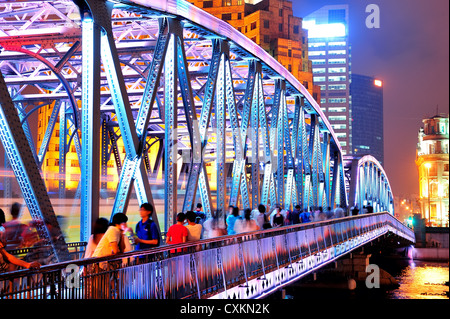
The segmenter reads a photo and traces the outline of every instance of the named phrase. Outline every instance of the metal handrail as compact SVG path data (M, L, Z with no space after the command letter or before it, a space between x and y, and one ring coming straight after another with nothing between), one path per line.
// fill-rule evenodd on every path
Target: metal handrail
M34 250L36 250L44 248L49 248L51 247L46 245L44 246L32 247L28 247L13 249L6 249L7 252L12 255L17 255L26 254L33 251ZM71 243L67 243L68 248L76 248L85 247L87 246L87 242L69 242ZM79 251L75 251L77 252L72 252L75 253L79 253Z
M301 243L297 246L288 245L287 237L298 239L298 233L312 228L316 228L370 217L385 216L390 217L385 219L375 219L377 225L372 229L365 229L364 234L376 229L391 225L395 231L400 231L409 236L413 235L412 230L402 224L391 215L387 213L375 213L364 215L352 216L312 223L293 225L233 235L228 235L180 244L162 246L145 250L128 252L119 255L70 261L44 266L37 270L20 270L0 275L0 284L8 281L12 284L16 278L33 278L37 276L42 280L47 281L47 285L63 287L67 266L74 265L88 269L93 267L98 270L87 274L84 280L94 280L91 278L105 276L102 282L104 284L113 278L117 281L119 277L129 275L136 276L137 267L161 267L150 272L162 272L161 263L165 263L166 270L175 267L178 262L191 264L192 269L196 271L197 263L196 258L206 258L212 254L216 253L217 265L214 276L223 276L225 288L231 288L242 283L242 273L238 275L239 269L227 269L218 271L217 267L222 264L221 256L219 260L219 253L224 248L226 253L237 254L230 246L244 245L248 250L256 244L266 243L264 254L260 250L252 251L245 262L243 255L240 263L248 263L244 276L245 280L253 278L275 270L305 257ZM362 222L358 233L351 228L340 230L341 238L345 232L348 241L361 235L364 227ZM210 284L205 290L203 282L203 288L192 295L209 295L212 290L221 288L221 283ZM120 263L119 268L112 270L101 270L97 267L105 262L112 264ZM286 242L280 246L275 247L275 240L284 234ZM341 242L333 243L329 246L323 237L322 243L327 248L342 244ZM121 281L118 289L126 290L129 283ZM314 240L316 248L313 253L318 254L321 250L316 238ZM253 263L264 259L263 269ZM232 278L226 283L224 271L229 273ZM4 296L20 294L18 292L3 292ZM204 267L214 268L213 264L208 260L209 264ZM29 288L21 288L25 291L29 292ZM189 258L194 258L194 261L188 262ZM152 278L154 287L156 278ZM189 273L189 265L185 271ZM328 239L333 238L330 233ZM275 257L269 257L276 253ZM189 276L197 276L196 273ZM273 239L267 241L268 237ZM312 255L310 250L308 255ZM257 254L263 254L258 257Z

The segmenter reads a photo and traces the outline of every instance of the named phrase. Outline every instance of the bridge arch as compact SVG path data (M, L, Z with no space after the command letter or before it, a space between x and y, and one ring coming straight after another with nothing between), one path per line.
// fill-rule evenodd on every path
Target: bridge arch
M344 162L347 178L346 177L349 202L350 207L357 205L360 210L365 206L370 204L373 208L375 212L387 211L394 215L394 197L388 177L384 169L377 159L370 155L365 155L361 156L344 156Z

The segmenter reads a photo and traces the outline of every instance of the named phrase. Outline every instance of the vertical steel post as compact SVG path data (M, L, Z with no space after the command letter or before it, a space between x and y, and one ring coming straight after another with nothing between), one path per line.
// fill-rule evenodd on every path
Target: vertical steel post
M226 94L225 79L226 75L225 70L225 62L226 58L225 54L222 54L218 75L216 95L216 126L217 124L216 133L216 159L217 181L217 209L225 213L226 184L225 166L226 156L225 150L226 140L225 141L226 135L225 108L226 104Z
M311 125L309 143L309 157L310 155L309 162L311 163L311 167L312 197L312 202L313 206L317 206L318 190L318 181L317 174L318 176L317 165L317 133L318 135L317 128L317 114L311 114Z
M177 149L177 108L178 104L177 99L177 76L176 67L177 61L176 38L174 34L171 34L168 41L168 45L165 63L165 86L164 90L165 98L165 136L164 151L165 161L164 165L165 191L165 232L175 222L177 210L177 158L178 154Z
M81 206L80 241L88 241L92 228L93 223L99 216L99 194L100 148L100 106L100 27L94 23L93 17L86 12L81 11L82 23L82 114L81 122L82 140L82 160L80 164L81 176Z
M259 101L258 97L259 89L259 81L257 81L255 91L253 95L251 110L251 118L250 122L251 128L251 161L250 159L251 167L251 191L252 197L251 204L253 209L257 208L259 203L260 183L259 160Z
M66 105L67 104L63 103L60 109L59 132L59 175L58 179L59 189L59 198L64 200L66 193L66 156L67 152L66 147L67 135L68 129L67 131L66 109Z
M107 163L109 159L109 155L110 155L108 148L109 148L109 141L108 130L107 126L108 118L104 117L102 117L101 128L101 184L100 191L103 192L107 192L108 167Z

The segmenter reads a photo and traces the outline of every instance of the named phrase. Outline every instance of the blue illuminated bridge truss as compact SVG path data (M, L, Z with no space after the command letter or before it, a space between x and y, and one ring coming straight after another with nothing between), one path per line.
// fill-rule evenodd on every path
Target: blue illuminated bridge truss
M55 262L68 260L67 245L62 236L51 237L45 223L52 225L55 234L62 234L41 174L41 169L55 125L59 122L59 196L65 197L66 155L72 144L75 148L81 172L77 194L81 199L80 215L81 241L86 241L90 235L93 221L99 216L99 196L109 157L115 157L119 182L111 215L126 211L133 188L140 204L153 201L154 186L148 181L157 166L162 168L164 181L165 231L174 221L180 196L177 192L181 166L187 174L182 211L192 210L198 195L208 216L217 211L224 212L229 205L255 209L259 203L291 209L297 204L306 207L362 206L371 202L375 212L393 212L393 194L387 177L381 165L371 155L359 158L343 156L339 141L319 106L297 79L264 50L228 24L184 1L164 0L127 0L19 1L0 1L0 137L6 153L6 164L12 168L32 218L39 222L39 233L53 248ZM29 121L31 114L48 105L54 105L40 146L36 148ZM155 142L160 144L154 168L149 163L148 150ZM207 162L215 166L217 178L209 181L206 169ZM117 146L118 139L122 139L126 155L121 159ZM10 196L10 187L5 182L5 196Z

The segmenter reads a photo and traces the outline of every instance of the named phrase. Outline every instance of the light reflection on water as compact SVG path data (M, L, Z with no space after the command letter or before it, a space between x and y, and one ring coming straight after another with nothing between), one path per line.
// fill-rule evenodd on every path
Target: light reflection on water
M359 283L356 290L352 290L346 289L346 279L340 275L330 273L327 278L323 273L318 275L317 286L314 285L314 281L311 279L303 281L306 285L298 284L292 284L286 288L286 299L296 299L301 300L305 299L354 300L362 301L367 300L413 299L449 299L448 294L449 286L445 284L449 281L449 266L448 262L437 262L415 261L399 258L380 258L370 261L391 274L397 281L400 287L389 290L382 287L369 289L364 286L364 283Z
M414 261L401 271L399 275L395 276L400 286L399 288L388 292L386 297L389 299L449 299L448 295L445 293L449 291L449 287L445 283L449 281L449 268L448 263L443 263L419 261Z

